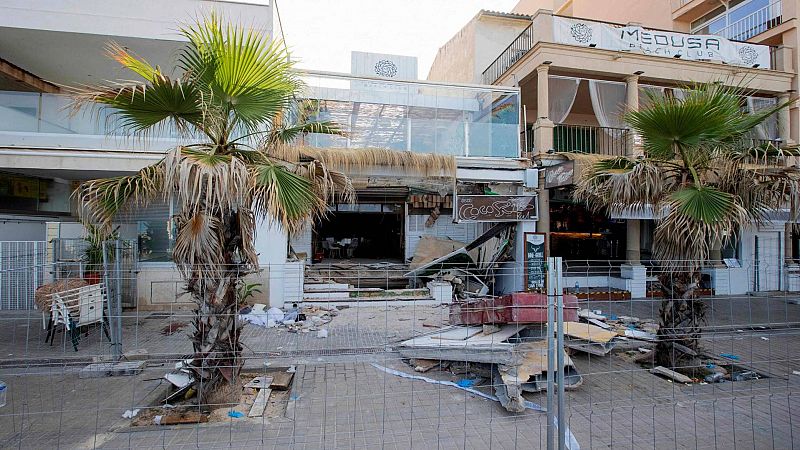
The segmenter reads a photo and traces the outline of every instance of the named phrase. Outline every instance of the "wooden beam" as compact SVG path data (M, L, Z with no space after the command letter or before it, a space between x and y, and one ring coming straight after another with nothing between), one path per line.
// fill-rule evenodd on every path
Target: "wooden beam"
M0 59L0 73L22 84L27 87L39 92L48 93L58 93L62 90L56 85L46 81L27 71L1 58Z

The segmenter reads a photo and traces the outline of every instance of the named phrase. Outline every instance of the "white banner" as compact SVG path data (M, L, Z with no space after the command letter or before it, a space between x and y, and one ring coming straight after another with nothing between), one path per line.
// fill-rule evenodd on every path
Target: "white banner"
M619 51L629 51L649 55L673 58L679 55L681 59L719 61L729 64L751 67L770 68L770 50L768 46L747 43L733 42L720 36L708 35L695 35L673 32L651 30L636 26L616 27L608 24L558 17L554 17L554 26L555 42L565 44Z

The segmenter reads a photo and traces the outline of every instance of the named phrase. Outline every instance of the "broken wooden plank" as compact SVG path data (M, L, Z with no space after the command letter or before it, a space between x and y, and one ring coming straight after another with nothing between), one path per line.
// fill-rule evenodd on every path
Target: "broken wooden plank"
M187 412L173 413L169 413L163 416L160 421L161 425L205 423L208 422L208 416L196 411L185 411Z
M280 372L272 372L271 374L272 380L269 388L273 390L288 390L291 384L294 374L295 373L282 371Z
M262 417L267 406L268 401L271 394L271 389L267 388L260 389L248 414L248 417Z
M259 376L254 378L243 387L248 388L253 388L260 389L269 387L273 381L273 376Z
M689 377L662 366L657 366L650 370L651 373L658 374L666 377L680 383L691 383L692 381L690 377Z
M606 343L612 340L617 334L597 326L585 323L573 322L564 322L564 334L571 337L582 339L586 341Z
M422 359L412 359L411 361L415 371L418 372L424 373L440 365L439 361L434 360Z

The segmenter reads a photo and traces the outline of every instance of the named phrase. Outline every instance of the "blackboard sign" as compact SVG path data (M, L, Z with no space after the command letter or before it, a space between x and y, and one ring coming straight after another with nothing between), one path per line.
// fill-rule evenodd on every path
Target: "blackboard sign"
M525 290L530 291L544 291L546 287L546 241L544 233L537 233L529 232L524 234L525 248Z
M515 196L493 195L456 195L456 221L494 222L509 221L525 221L537 219L536 196Z

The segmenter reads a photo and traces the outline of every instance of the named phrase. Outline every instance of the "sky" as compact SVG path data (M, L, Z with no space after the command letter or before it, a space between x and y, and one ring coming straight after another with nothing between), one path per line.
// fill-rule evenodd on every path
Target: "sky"
M418 57L419 79L425 79L438 49L458 32L480 9L508 11L516 4L518 0L276 0L286 42L294 59L298 60L298 67L303 68L350 73L350 54L352 50L369 52L395 54ZM274 20L277 31L278 19L276 13Z

